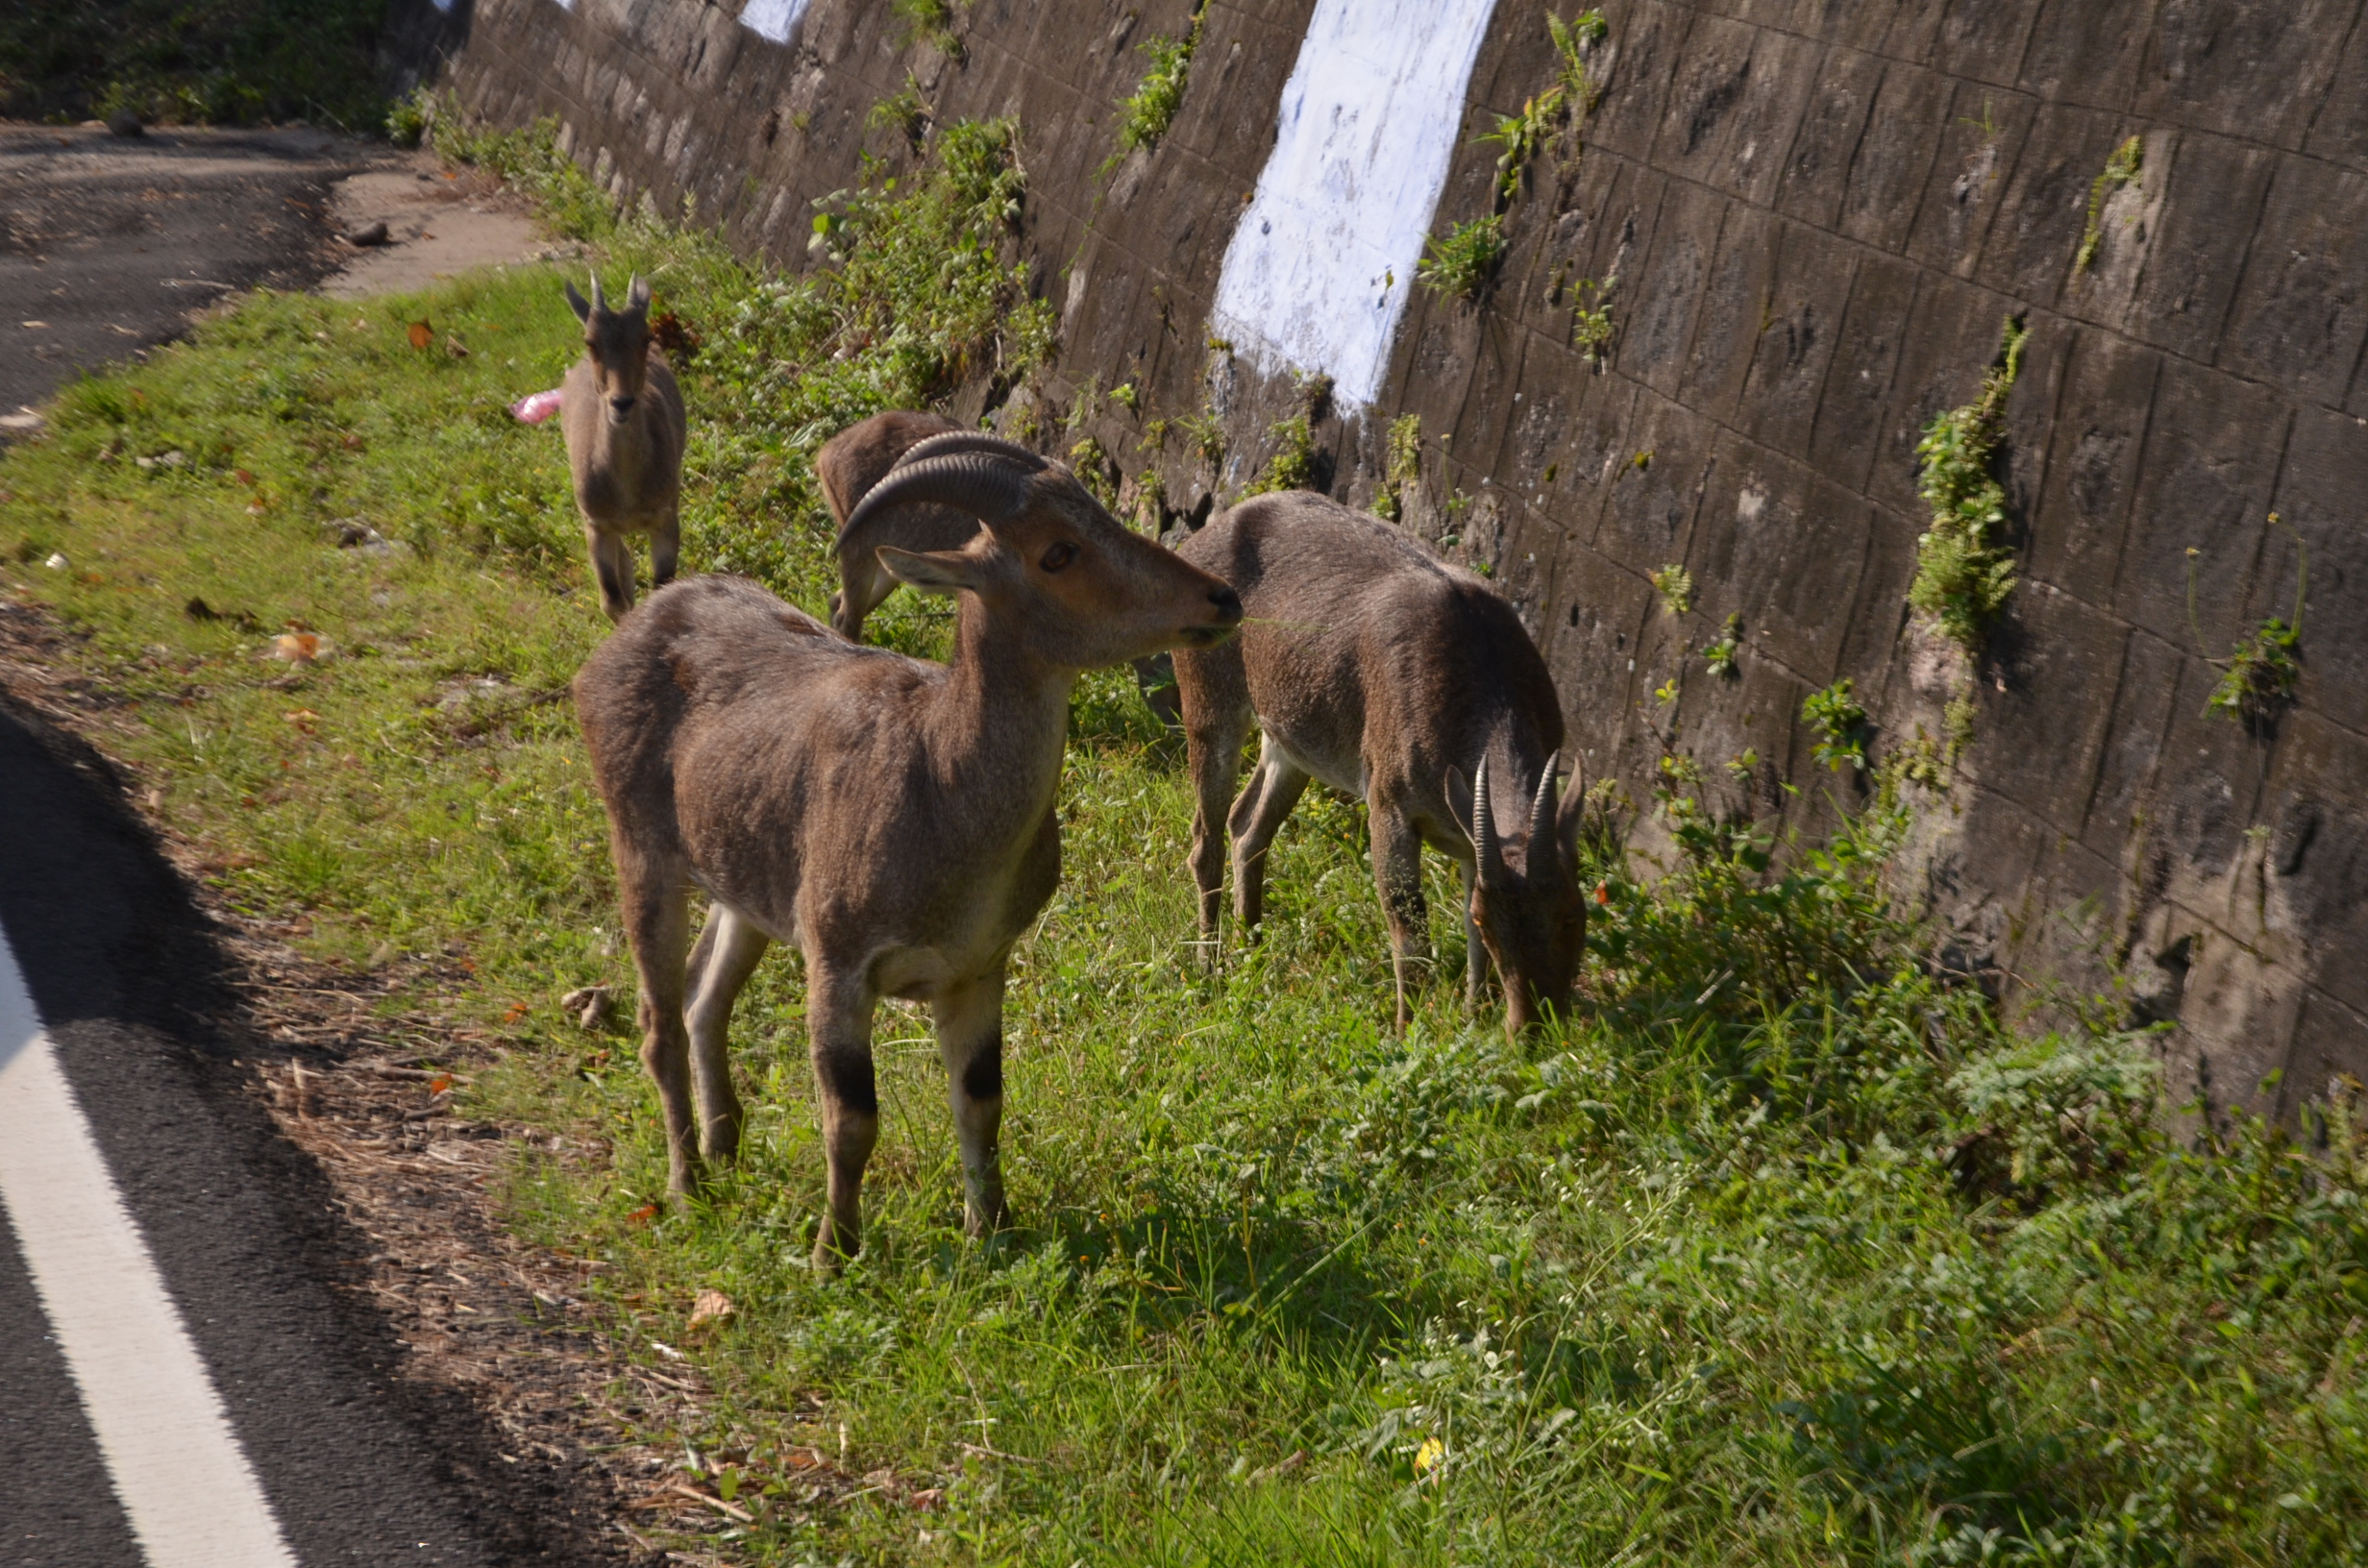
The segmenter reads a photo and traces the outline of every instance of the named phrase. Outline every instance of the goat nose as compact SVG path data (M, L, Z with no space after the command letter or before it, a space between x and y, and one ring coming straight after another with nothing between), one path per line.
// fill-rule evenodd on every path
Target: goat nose
M1227 624L1237 623L1242 619L1244 611L1242 601L1237 592L1228 586L1221 586L1211 591L1209 597L1211 601L1218 609L1221 619Z
M612 397L609 401L612 410L619 416L630 413L636 400L631 397Z

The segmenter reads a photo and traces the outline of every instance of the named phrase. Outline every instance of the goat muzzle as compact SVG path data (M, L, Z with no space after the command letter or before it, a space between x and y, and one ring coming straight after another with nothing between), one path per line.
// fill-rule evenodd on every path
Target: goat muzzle
M629 416L637 401L634 397L612 397L608 400L611 421L621 423Z

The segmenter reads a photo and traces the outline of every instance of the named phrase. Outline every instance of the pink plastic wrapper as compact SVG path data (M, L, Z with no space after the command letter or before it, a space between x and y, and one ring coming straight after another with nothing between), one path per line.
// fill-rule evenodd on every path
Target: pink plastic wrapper
M540 424L559 410L562 399L562 389L551 389L527 396L510 406L510 411L518 421L530 424Z

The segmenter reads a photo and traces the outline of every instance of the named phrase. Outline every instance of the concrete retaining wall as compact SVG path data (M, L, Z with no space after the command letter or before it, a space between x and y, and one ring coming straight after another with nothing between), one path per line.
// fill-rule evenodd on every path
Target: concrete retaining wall
M2368 1076L2368 35L2357 0L1612 0L1583 157L1541 158L1510 211L1506 262L1476 305L1409 290L1370 407L1346 404L1318 426L1324 483L1358 502L1373 496L1389 420L1419 414L1426 458L1407 525L1494 570L1545 646L1591 768L1645 799L1665 745L1697 758L1727 803L1815 826L1858 787L1813 766L1801 698L1846 674L1874 720L1876 753L1939 730L1947 698L1971 687L1976 737L1947 796L1926 812L1912 863L1963 956L2033 1001L2047 982L2123 985L2135 1017L2176 1019L2179 1070L2214 1095L2289 1114L2339 1070ZM1228 501L1264 459L1268 428L1299 395L1274 359L1210 347L1222 262L1260 181L1316 0L1210 0L1182 110L1162 143L1104 169L1146 38L1185 34L1191 1L978 0L960 15L961 61L906 37L885 0L467 0L441 27L466 101L499 121L559 114L575 156L619 191L692 208L789 266L802 265L812 200L855 181L869 106L911 82L937 117L1016 114L1031 181L1023 242L1065 331L1049 402L1131 380L1145 402L1087 424L1134 480L1156 462L1173 509ZM2031 331L2004 459L2023 579L1978 670L1918 627L1904 602L1925 510L1913 447L1934 413L1972 398L2012 314ZM1555 78L1538 0L1497 0L1469 78L1432 232L1490 210L1496 148L1472 139ZM2298 700L2261 734L2205 713L2219 656L2268 615L2291 613L2300 557L2273 509L2307 542L2309 588ZM1234 443L1221 472L1178 451L1141 455L1142 419L1210 407ZM2127 137L2143 147L2139 180L2108 195L2094 267L2076 269L2094 180ZM1616 339L1600 366L1570 342L1578 282L1611 279ZM1743 632L1737 677L1714 680L1695 653L1734 613ZM1697 583L1693 614L1664 613L1646 575L1683 562ZM1750 748L1761 765L1739 782L1716 765Z

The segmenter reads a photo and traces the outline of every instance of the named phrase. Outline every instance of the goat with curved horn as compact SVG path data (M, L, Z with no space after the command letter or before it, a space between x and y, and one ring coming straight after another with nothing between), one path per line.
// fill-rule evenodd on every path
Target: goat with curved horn
M650 287L644 279L633 277L624 311L609 309L596 273L589 303L568 282L564 293L583 327L584 355L567 374L561 388L561 419L573 482L604 610L612 621L622 620L635 600L635 572L631 534L650 536L654 586L664 586L675 575L679 550L679 497L687 421L675 375L649 330Z
M1314 493L1289 492L1258 497L1216 517L1177 552L1236 585L1249 617L1238 641L1209 651L1179 650L1174 661L1196 799L1191 853L1203 939L1218 937L1226 865L1232 863L1236 922L1246 934L1261 921L1267 847L1312 777L1368 801L1374 874L1391 934L1399 1029L1411 1022L1411 996L1430 962L1419 854L1425 844L1458 861L1466 882L1467 993L1475 1004L1492 963L1503 982L1508 1031L1570 1005L1587 916L1576 862L1579 795L1559 796L1554 775L1565 733L1560 702L1542 658L1511 606L1486 580L1444 562L1415 537ZM1254 723L1262 740L1251 781L1228 806L1243 747ZM1525 821L1509 833L1495 814L1497 796L1529 803Z
M878 1132L871 1031L881 996L925 1001L932 1010L962 1156L969 1229L1000 1224L1001 1005L1009 952L1056 888L1061 855L1057 799L1071 692L1081 671L1180 646L1213 647L1239 624L1241 601L1225 583L1119 526L1066 472L981 452L918 461L882 481L848 518L853 531L885 510L925 504L965 510L974 521L959 550L877 549L883 568L918 590L958 595L954 658L944 666L850 643L744 577L696 577L659 591L590 657L574 684L577 707L608 819L621 907L639 977L643 1058L664 1107L672 1192L694 1190L703 1164L734 1155L742 1119L726 1055L729 1012L771 942L794 943L805 955L808 1025L828 1164L828 1202L813 1256L826 1269L859 1245L861 1178ZM711 900L706 924L692 948L687 899L696 886Z
M896 409L872 416L836 434L814 454L813 469L837 527L834 546L842 587L830 600L830 624L844 636L859 642L864 622L898 588L898 580L878 560L875 551L881 543L918 551L957 550L977 531L976 519L952 507L914 503L891 513L876 513L861 532L851 531L847 524L857 507L891 470L938 439L980 436L937 414ZM1042 468L1044 459L999 442Z

